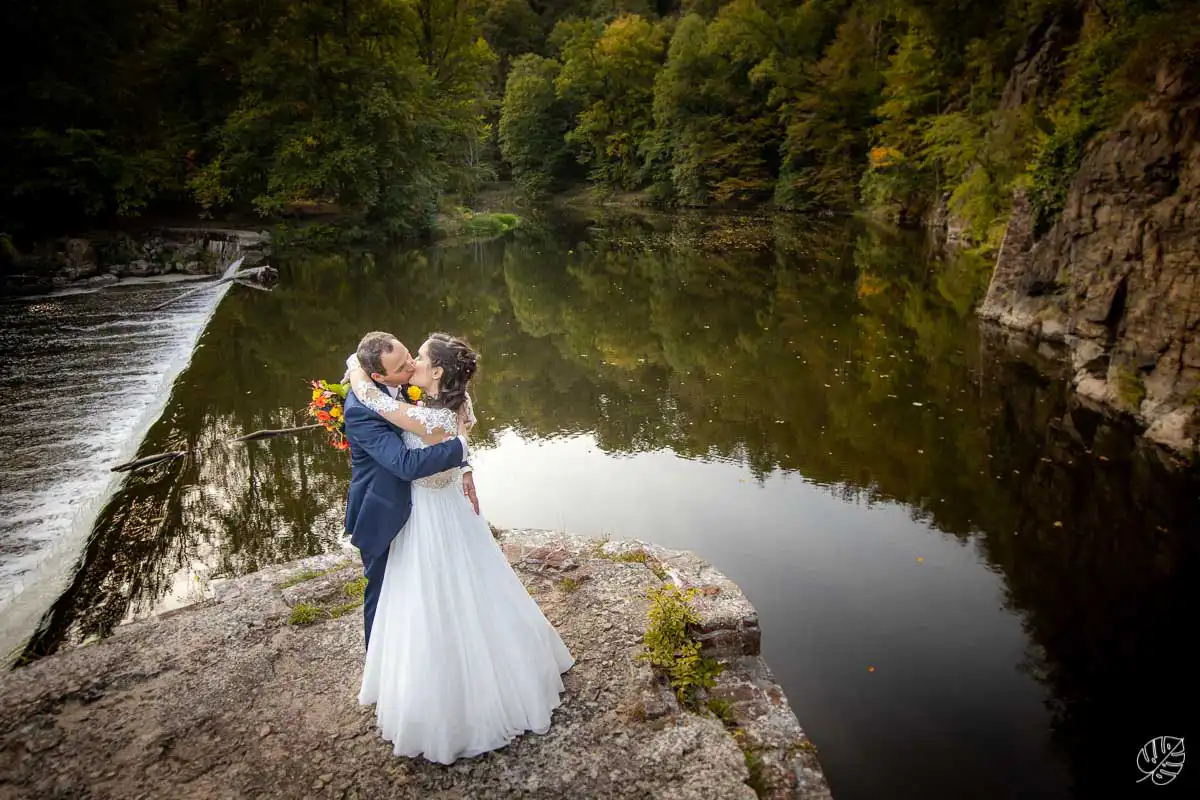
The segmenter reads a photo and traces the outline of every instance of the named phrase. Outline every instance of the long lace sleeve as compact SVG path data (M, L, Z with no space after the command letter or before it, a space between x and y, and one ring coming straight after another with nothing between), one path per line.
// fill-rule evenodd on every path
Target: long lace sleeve
M346 361L347 370L346 379L356 397L363 405L381 415L386 417L392 414L397 414L405 408L405 404L401 403L379 390L360 366L356 354L352 354Z
M428 445L438 444L454 433L454 420L452 414L449 420L439 420L437 415L431 413L433 409L422 408L394 399L377 387L360 365L355 354L346 360L347 372L342 383L348 383L355 397L366 407L378 414L393 425L418 436ZM441 431L434 433L440 427Z

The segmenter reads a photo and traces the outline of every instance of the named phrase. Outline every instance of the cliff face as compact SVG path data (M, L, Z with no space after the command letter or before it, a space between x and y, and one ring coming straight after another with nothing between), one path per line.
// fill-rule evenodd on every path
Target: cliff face
M1146 427L1146 436L1178 452L1195 453L1200 431L1200 214L1197 204L1200 180L1200 77L1196 71L1164 66L1159 72L1154 94L1090 149L1072 183L1063 215L1047 234L1035 240L1029 203L1018 195L986 298L980 309L981 317L1069 345L1074 371L1073 385L1083 397L1129 414Z

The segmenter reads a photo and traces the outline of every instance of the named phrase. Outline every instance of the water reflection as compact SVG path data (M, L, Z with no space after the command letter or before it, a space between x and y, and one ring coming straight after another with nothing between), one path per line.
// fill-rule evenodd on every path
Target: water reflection
M133 477L97 526L78 575L29 647L29 655L53 651L63 641L107 633L119 620L197 596L206 577L234 575L334 547L339 538L347 462L315 436L277 439L240 448L220 443L248 430L295 425L309 377L338 377L345 353L367 328L393 329L414 346L429 329L464 333L484 355L475 396L480 411L481 490L500 524L562 525L597 533L578 509L613 520L607 531L701 550L740 581L763 613L771 660L818 744L838 797L950 794L1056 796L1071 778L1080 793L1105 780L1152 735L1182 735L1178 707L1144 703L1129 687L1172 682L1187 695L1179 633L1197 600L1196 475L1170 473L1125 430L1075 406L1052 364L1002 345L973 325L970 310L986 285L986 264L931 262L918 241L855 223L680 216L595 219L524 231L512 239L463 248L297 255L286 260L277 292L230 294L142 453L198 447L205 455ZM908 669L861 684L871 649L900 653ZM931 568L924 579L895 569L921 553Z

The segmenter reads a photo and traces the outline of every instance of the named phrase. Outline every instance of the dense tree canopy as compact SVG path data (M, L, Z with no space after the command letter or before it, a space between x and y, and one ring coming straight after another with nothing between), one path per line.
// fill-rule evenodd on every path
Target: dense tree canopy
M275 215L315 206L336 206L345 219L401 235L423 230L443 193L470 193L491 175L511 176L533 195L585 178L609 190L646 191L657 200L682 205L772 203L784 209L850 208L862 202L892 218L917 220L946 199L980 244L995 243L1013 187L1028 186L1041 227L1054 220L1088 144L1145 95L1164 60L1193 69L1200 63L1200 5L1184 0L509 0L133 0L53 0L38 4L7 4L4 13L9 40L33 43L33 57L12 58L1 91L4 199L0 203L0 231L16 233L181 204ZM1051 53L1035 80L1015 85L1013 67L1042 47Z

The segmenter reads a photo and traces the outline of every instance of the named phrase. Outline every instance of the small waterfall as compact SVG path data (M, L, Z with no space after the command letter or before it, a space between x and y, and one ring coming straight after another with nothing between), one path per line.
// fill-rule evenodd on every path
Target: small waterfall
M145 433L164 410L176 378L188 364L197 342L230 283L191 295L158 311L151 310L188 287L150 283L105 291L73 291L0 303L0 391L4 396L5 422L0 427L0 658L18 648L65 587L98 513L125 477L110 467L134 456ZM241 242L235 237L209 239L209 249L221 256L238 254ZM239 257L224 273L230 275L242 264Z

